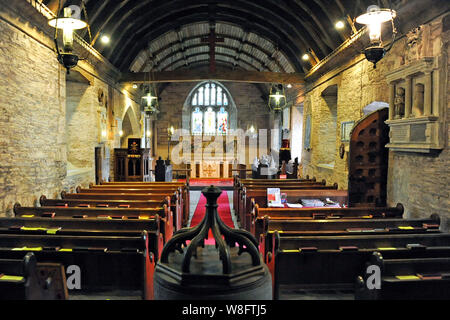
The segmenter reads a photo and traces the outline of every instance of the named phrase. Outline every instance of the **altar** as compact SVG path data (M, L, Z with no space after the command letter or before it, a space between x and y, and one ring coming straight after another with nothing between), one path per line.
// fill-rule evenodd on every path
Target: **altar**
M212 178L216 179L223 178L232 178L233 163L237 163L237 148L238 146L236 137L211 136L206 138L192 136L191 139L191 153L186 156L184 154L184 162L191 171L190 176L192 178Z
M193 163L190 167L192 171L191 172L191 178L232 178L232 169L233 161L223 161L205 160L197 162Z

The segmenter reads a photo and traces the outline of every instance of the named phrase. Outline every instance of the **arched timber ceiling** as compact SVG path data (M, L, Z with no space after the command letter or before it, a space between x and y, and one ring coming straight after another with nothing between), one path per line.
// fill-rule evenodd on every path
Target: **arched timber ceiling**
M210 64L209 45L200 40L210 34L210 25L214 25L217 36L225 40L216 44L215 55L216 62L231 69L240 69L256 71L295 72L305 72L310 66L300 58L311 49L319 60L324 58L342 43L351 33L351 29L347 22L347 18L352 19L366 10L368 6L377 2L372 0L129 0L84 0L91 30L92 40L85 31L80 34L121 71L171 71L183 68L195 68ZM74 4L79 5L81 0L60 0L62 7ZM339 31L334 27L337 20L346 21L346 29ZM104 46L99 40L102 35L108 35L111 40L110 44ZM55 10L58 0L45 0L42 2ZM389 6L389 0L380 0L383 6Z

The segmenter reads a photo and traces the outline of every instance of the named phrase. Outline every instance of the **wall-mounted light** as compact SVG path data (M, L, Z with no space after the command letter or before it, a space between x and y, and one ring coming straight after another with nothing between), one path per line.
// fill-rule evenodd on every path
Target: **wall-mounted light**
M282 108L286 105L286 98L284 86L282 84L278 84L276 85L272 85L270 90L269 97L269 108L275 112L280 112Z
M370 45L364 52L367 60L373 63L375 68L378 61L382 59L386 53L391 48L396 36L396 29L394 24L394 20L396 16L396 12L391 9L380 9L377 5L369 6L366 13L361 15L356 18L356 23L367 25L369 31ZM382 34L382 24L390 21L392 22L393 33L393 37L390 48L384 48L381 36Z
M109 44L110 40L110 37L106 35L103 35L100 39L101 43L106 44L104 45Z
M120 130L119 132L119 136L122 137L124 134L123 130Z
M84 21L78 18L80 14L81 10L78 6L71 6L63 9L63 13L62 15L48 21L49 25L55 28L55 33L54 40L56 49L58 56L58 61L67 69L67 73L69 73L69 70L74 67L78 64L79 59L77 55L73 53L74 30L82 29L88 27L88 24ZM63 49L64 50L60 51L57 39L57 30L62 30L63 34Z
M138 87L138 85L137 84L133 84L132 87L133 89L137 89Z
M335 27L336 29L341 30L345 27L345 23L341 20L340 20L336 22Z
M292 84L287 84L287 88L290 89L292 88Z
M107 131L106 130L102 130L101 134L103 135L101 136L105 138L107 135Z
M151 132L152 131L148 130L146 132L146 137L149 137L147 138L151 137Z

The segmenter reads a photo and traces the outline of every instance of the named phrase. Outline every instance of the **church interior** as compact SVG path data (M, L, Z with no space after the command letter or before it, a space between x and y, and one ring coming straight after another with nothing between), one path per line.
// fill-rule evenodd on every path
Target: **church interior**
M450 299L450 130L450 0L0 0L0 300L385 300Z

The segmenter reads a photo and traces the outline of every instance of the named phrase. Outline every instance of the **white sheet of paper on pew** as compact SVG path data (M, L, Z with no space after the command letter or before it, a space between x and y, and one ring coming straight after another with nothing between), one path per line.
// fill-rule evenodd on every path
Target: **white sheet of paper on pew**
M302 205L305 207L323 207L325 204L321 200L317 199L301 199Z
M295 204L289 203L285 204L288 206L286 207L293 208L303 208L303 205L298 203L293 203Z

